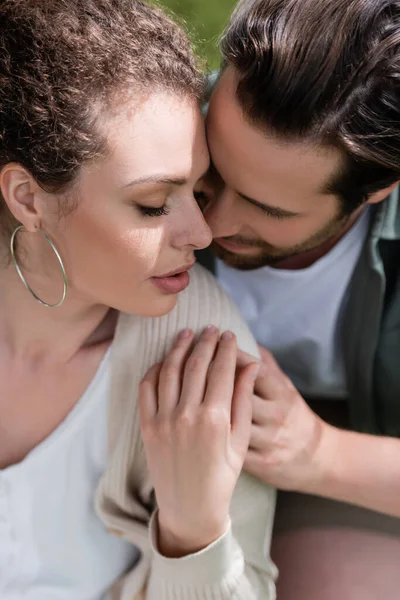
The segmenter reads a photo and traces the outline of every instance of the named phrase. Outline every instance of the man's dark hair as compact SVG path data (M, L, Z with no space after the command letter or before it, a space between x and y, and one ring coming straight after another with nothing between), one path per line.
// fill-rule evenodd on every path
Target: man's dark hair
M148 93L158 89L170 90L176 94L200 99L203 92L203 79L196 63L186 34L160 10L139 0L0 0L0 167L14 161L24 166L44 189L53 192L66 191L74 181L81 165L107 153L107 141L101 131L101 117L105 109L133 94L139 107L142 98ZM15 223L4 202L0 196L0 231L9 234Z
M341 171L329 186L329 191L342 197L345 212L349 213L365 201L371 194L400 180L400 0L241 0L222 39L222 53L225 65L233 66L239 74L237 97L247 120L281 139L303 141L337 147L341 151L344 159Z

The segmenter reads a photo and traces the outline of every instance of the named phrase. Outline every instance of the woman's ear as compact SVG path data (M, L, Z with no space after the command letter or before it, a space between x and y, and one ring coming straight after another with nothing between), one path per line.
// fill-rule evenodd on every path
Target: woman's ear
M37 194L39 187L30 173L23 167L17 163L9 163L0 170L0 189L4 200L14 218L24 226L27 231L31 232L35 232L40 225L41 218Z
M367 204L377 204L382 201L389 196L390 193L398 186L400 182L395 182L395 183L389 186L388 187L378 191L371 195L368 199Z

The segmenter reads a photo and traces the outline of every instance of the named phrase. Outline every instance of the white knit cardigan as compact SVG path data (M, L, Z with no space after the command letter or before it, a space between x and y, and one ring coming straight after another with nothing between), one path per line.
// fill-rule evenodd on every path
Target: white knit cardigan
M236 333L239 347L254 355L258 355L256 343L236 309L211 275L198 265L191 271L191 282L186 291L179 295L177 305L171 313L157 319L121 314L112 348L112 375L109 421L110 457L109 465L98 488L96 504L98 513L110 531L137 546L141 552L140 562L115 585L109 597L114 600L274 600L276 569L269 556L275 504L275 491L247 474L242 472L233 496L230 513L231 525L225 535L201 552L179 559L167 559L157 552L157 520L153 515L155 508L154 493L147 468L143 444L140 432L137 399L138 384L148 368L161 359L175 340L178 332L188 327L198 332L211 323L223 330L229 329Z

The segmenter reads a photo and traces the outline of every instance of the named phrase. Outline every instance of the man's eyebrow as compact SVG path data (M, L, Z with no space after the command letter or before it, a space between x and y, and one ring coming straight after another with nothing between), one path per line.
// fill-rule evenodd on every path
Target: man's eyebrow
M161 184L181 186L188 184L188 179L184 177L169 176L164 174L153 174L151 175L135 179L124 186L124 188L147 184ZM205 177L209 171L209 167L206 169L199 178L199 180Z
M262 203L243 194L239 192L236 193L246 201L260 209L271 216L279 218L290 218L299 216L299 213L288 211L280 208L274 207L264 203Z

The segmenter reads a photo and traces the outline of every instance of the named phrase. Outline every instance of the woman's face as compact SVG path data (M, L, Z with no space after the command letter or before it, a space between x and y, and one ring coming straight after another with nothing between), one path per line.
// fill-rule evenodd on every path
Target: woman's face
M148 316L158 316L171 310L176 302L176 295L188 285L188 276L184 274L177 277L163 278L171 273L186 271L194 262L194 251L209 246L212 237L195 199L196 191L201 191L202 179L210 165L202 116L195 102L166 92L152 94L136 111L124 107L118 114L105 120L103 126L111 151L108 158L82 168L77 185L78 204L75 210L65 217L65 221L52 224L49 233L57 244L64 260L70 286L70 294L79 299L112 307L121 311Z

